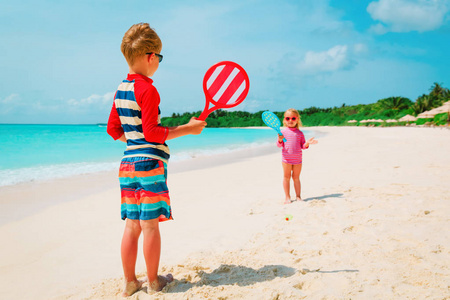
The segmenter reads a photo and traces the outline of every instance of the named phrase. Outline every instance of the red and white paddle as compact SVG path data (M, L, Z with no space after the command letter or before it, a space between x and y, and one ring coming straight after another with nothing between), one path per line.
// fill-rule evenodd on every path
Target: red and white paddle
M243 102L249 91L249 77L243 68L236 63L229 61L224 61L216 64L209 68L206 73L203 80L203 89L205 94L206 100L205 108L198 118L200 120L205 120L210 113L218 109L229 108L236 106L242 102ZM211 103L213 107L209 107Z

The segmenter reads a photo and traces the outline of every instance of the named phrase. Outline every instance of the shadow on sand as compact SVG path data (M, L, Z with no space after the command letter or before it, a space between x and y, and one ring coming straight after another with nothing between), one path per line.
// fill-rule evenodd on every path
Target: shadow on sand
M299 271L303 274L310 273L339 273L344 272L348 273L359 272L359 270L346 269L340 270L329 270L331 271L321 270L320 268L318 269L311 270L309 269L303 269Z
M294 275L297 271L296 269L280 265L268 265L256 270L248 267L223 264L215 270L209 273L205 272L201 270L197 271L197 275L193 280L183 279L179 280L175 279L174 282L167 287L167 293L183 293L194 287L199 287L207 285L211 286L232 285L236 284L240 286L245 286L252 285L259 282L269 281L279 277L289 277ZM198 282L194 279L199 279Z
M344 195L341 193L337 193L335 194L330 194L321 196L311 197L302 200L306 202L308 201L317 200L322 200L332 198L340 198Z

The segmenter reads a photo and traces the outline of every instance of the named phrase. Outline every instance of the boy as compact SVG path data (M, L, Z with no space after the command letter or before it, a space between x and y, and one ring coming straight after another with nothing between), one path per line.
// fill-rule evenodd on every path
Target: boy
M160 257L161 243L159 228L159 222L173 219L167 185L167 164L170 154L164 141L190 134L200 134L207 123L193 118L187 124L170 128L161 126L159 106L160 100L159 95L150 78L156 71L163 57L160 53L162 48L161 40L148 23L140 23L132 26L124 35L121 46L121 50L129 66L129 73L126 79L118 87L108 122L107 132L113 138L127 143L127 147L124 153L119 172L119 176L121 191L121 216L126 222L121 247L121 255L125 281L125 285L122 296L126 297L131 295L140 289L143 282L137 280L135 272L139 237L142 231L144 238L143 249L150 289L160 291L165 285L173 280L172 275L162 276L157 275Z

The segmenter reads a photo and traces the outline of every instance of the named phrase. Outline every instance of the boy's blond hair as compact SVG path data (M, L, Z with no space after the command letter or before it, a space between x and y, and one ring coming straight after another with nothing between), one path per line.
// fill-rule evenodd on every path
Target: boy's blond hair
M121 46L121 50L127 62L132 67L136 59L136 58L144 55L149 52L154 52L159 53L162 48L162 43L159 37L155 31L150 27L148 23L141 23L131 26L125 34L122 40Z
M296 116L298 121L297 122L296 127L298 128L302 126L302 125L299 112L295 109L291 108L287 110L286 109L285 114L286 112L290 112L292 113ZM284 119L283 120L283 124L286 126Z

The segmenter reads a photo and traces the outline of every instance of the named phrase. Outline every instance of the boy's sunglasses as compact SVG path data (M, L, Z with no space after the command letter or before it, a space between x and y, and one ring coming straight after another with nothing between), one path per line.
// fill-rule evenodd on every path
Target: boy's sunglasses
M298 118L294 117L285 117L286 122L287 121L290 121L292 118L292 121L294 121Z
M163 59L163 55L152 52L146 53L148 55L155 54L155 57L156 55L159 59L159 61L160 63Z

